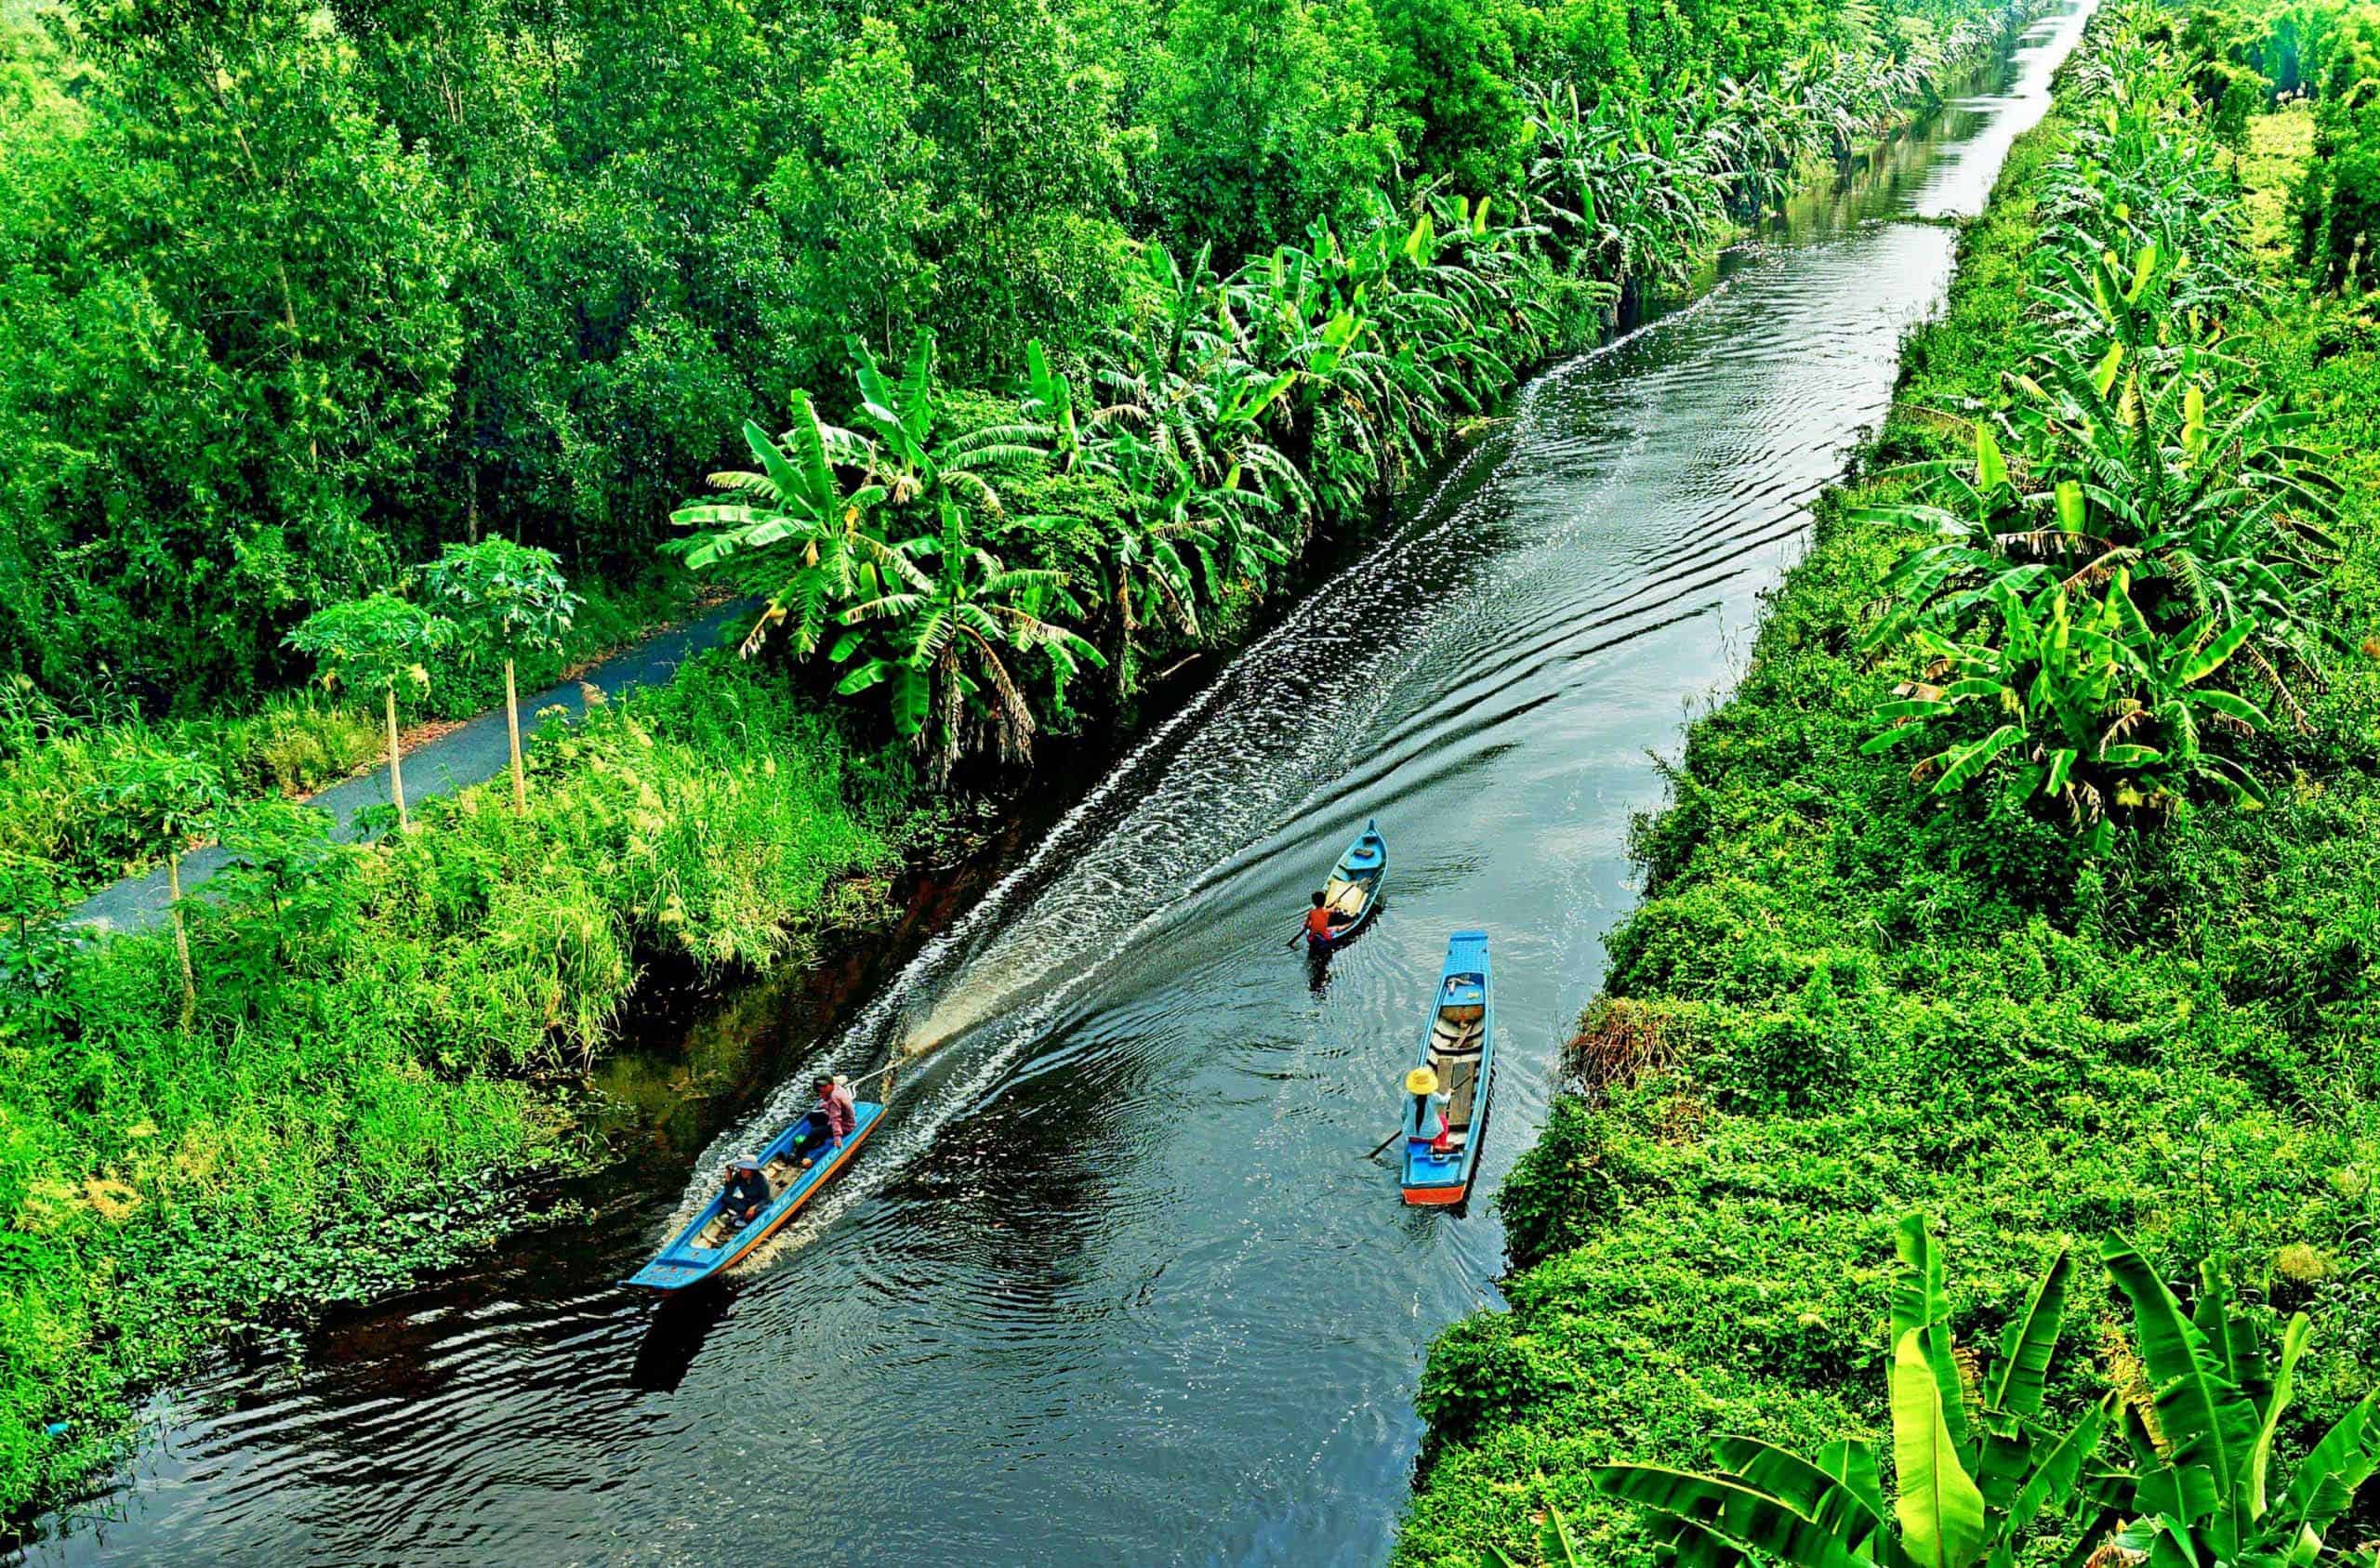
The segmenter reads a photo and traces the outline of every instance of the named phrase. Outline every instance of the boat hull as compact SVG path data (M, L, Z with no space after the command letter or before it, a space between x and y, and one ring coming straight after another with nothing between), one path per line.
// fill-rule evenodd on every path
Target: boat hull
M1368 824L1339 859L1325 888L1326 895L1334 888L1362 888L1363 900L1353 919L1324 936L1306 931L1305 940L1310 950L1327 951L1348 941L1368 926L1378 905L1388 863L1385 842L1373 823Z
M1434 995L1415 1065L1429 1070L1441 1093L1409 1096L1405 1122L1406 1144L1399 1187L1404 1203L1413 1206L1451 1206L1464 1202L1474 1179L1489 1111L1496 1032L1487 933L1474 930L1452 932L1437 991ZM1432 1151L1442 1114L1458 1145L1443 1157Z
M854 1130L829 1158L802 1173L751 1222L713 1246L701 1246L699 1239L719 1217L724 1197L716 1195L656 1258L624 1282L668 1295L712 1279L746 1258L790 1220L847 1166L883 1118L883 1105L863 1101L854 1107ZM762 1164L787 1158L801 1124L799 1119L772 1140L763 1153Z

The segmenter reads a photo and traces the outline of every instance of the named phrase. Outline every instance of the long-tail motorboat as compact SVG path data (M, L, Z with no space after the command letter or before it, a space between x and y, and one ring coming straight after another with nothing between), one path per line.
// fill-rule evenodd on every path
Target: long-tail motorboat
M1416 1066L1407 1074L1406 1146L1402 1173L1402 1195L1408 1205L1443 1206L1460 1203L1468 1193L1486 1122L1491 1082L1494 1022L1487 932L1480 929L1452 932Z
M1376 906L1388 863L1385 841L1370 821L1342 854L1323 888L1323 908L1329 912L1330 933L1326 937L1308 930L1305 937L1311 947L1328 947L1349 939L1368 921Z
M806 1170L791 1153L808 1117L798 1117L768 1144L757 1160L773 1197L759 1214L739 1227L728 1216L725 1192L716 1192L702 1211L651 1261L625 1282L666 1292L677 1291L715 1275L744 1258L788 1220L846 1165L879 1122L885 1108L879 1102L855 1102L853 1130L839 1148L821 1153Z

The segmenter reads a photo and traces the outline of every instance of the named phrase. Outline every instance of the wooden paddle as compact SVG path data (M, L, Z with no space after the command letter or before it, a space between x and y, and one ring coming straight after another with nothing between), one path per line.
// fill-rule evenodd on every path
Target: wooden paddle
M1368 1159L1375 1158L1398 1138L1405 1135L1401 1127L1379 1144L1367 1155Z

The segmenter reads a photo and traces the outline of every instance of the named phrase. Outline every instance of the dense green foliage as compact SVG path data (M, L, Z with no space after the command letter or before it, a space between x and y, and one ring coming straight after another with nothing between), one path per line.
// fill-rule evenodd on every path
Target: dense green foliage
M1014 400L956 394L943 382L933 333L921 328L896 376L861 338L851 340L853 428L826 423L809 391L793 393L793 424L778 438L747 421L744 441L761 468L713 476L731 496L681 507L675 520L701 532L676 547L697 569L723 569L769 600L747 651L782 624L796 657L817 651L833 624L832 662L859 660L837 690L889 692L893 727L926 751L941 782L972 738L1009 760L1027 758L1038 706L1064 718L1068 683L1085 663L1106 665L1120 701L1151 649L1197 644L1246 610L1318 527L1357 520L1441 448L1461 417L1485 412L1527 362L1579 336L1626 288L1682 283L1738 219L1780 200L1796 170L1889 122L1990 31L1978 20L1939 38L1913 25L1896 52L1853 16L1846 46L1814 54L1766 80L1693 87L1658 108L1561 81L1500 96L1447 133L1449 181L1343 192L1304 231L1219 276L1206 246L1186 265L1160 241L1145 244L1136 286L1100 335L1058 351L1026 339ZM957 602L953 561L1006 590L1007 602L975 618ZM1460 18L1433 16L1428 56L1459 85Z
M782 5L539 7L496 0L422 0L398 8L254 0L210 7L64 0L0 21L0 665L71 706L122 699L154 716L245 702L301 673L281 639L311 611L392 586L402 566L491 531L552 548L583 583L643 571L670 504L727 455L747 419L774 428L800 389L834 421L857 422L840 374L851 336L891 357L932 329L955 384L998 393L1009 419L1034 337L1083 385L1094 346L1151 334L1180 310L1150 243L1223 261L1286 244L1322 254L1317 221L1352 253L1382 227L1398 242L1432 202L1481 200L1554 230L1541 265L1580 283L1652 283L1689 260L1794 165L1900 116L1976 39L1980 0L1894 0L1880 6L1627 0L909 0L880 13ZM1292 428L1335 392L1273 409L1267 442L1302 457ZM1061 570L1006 545L985 541L1013 567ZM1349 302L1318 300L1309 333ZM1527 346L1488 344L1509 365Z
M2380 403L2380 335L2355 303L2309 298L2284 255L2226 255L2202 237L2175 285L2228 289L2197 307L2227 326L2218 384L2314 416L2290 437L2337 480L2335 549L2308 543L2292 604L2314 632L2289 683L2306 717L2224 737L2265 785L2266 809L2248 812L2177 787L2160 810L2078 837L2064 809L2042 811L2029 755L1994 763L2035 791L1913 788L1905 761L1861 752L1897 684L1936 680L1920 648L1873 632L1895 567L1941 536L1911 530L1910 466L1930 463L1984 491L1974 415L2013 435L2030 390L2015 380L2085 318L2058 263L2076 174L2119 187L2165 155L2228 179L2233 165L2189 151L2226 138L2225 92L2177 98L2158 84L2201 75L2197 40L2253 32L2135 10L2096 19L2051 121L2017 147L1988 214L1966 233L1947 313L1914 335L1873 468L1897 473L1828 498L1812 551L1777 596L1740 690L1691 730L1670 808L1639 829L1646 901L1613 936L1606 988L1572 1053L1580 1080L1499 1195L1516 1272L1504 1283L1510 1309L1458 1324L1435 1347L1420 1399L1430 1428L1422 1485L1399 1546L1404 1561L1471 1564L1491 1545L1533 1561L1554 1509L1582 1561L1652 1561L1659 1534L1593 1483L1597 1466L1733 1467L1728 1433L1805 1454L1885 1429L1892 1412L1873 1355L1887 1323L1893 1215L1936 1214L1965 1261L1946 1320L1970 1344L2023 1311L2030 1282L2063 1247L2123 1231L2142 1258L2125 1291L2216 1262L2188 1300L2227 1290L2249 1321L2279 1337L2294 1311L2309 1321L2275 1447L2293 1465L2372 1391L2380 1356L2380 1080L2372 1052L2371 915L2380 880L2380 682L2360 648L2380 613L2373 411ZM2069 1423L2110 1390L2135 1407L2179 1366L2096 1272L2073 1284L2070 1345L2047 1387ZM2239 125L2247 201L2224 198L2207 215L2275 241L2281 226L2257 217L2306 184L2302 107ZM2161 1544L2151 1505L2136 1545L2178 1563L2228 1499L2192 1484ZM2021 1556L2043 1562L2103 1545L2081 1500L2041 1516ZM2057 460L2009 441L2007 482L2056 526ZM2120 416L2175 462L2182 425L2144 395ZM2380 1534L2370 1488L2328 1536L2325 1561ZM2186 362L2195 326L2149 335L2169 368ZM2162 106L2132 140L2121 134L2133 103ZM2146 247L2103 239L2129 265ZM2304 10L2252 20L2301 28Z
M711 972L776 960L826 924L868 919L908 792L902 774L853 758L838 732L781 687L721 656L535 746L527 812L509 810L501 785L421 805L415 832L366 848L329 843L321 813L276 801L225 813L201 776L151 779L134 808L155 836L187 835L198 811L239 862L184 908L192 982L186 1010L170 932L75 946L38 916L40 890L0 876L9 916L0 950L0 1206L12 1219L0 1236L0 1497L12 1507L108 1459L132 1394L237 1325L384 1287L503 1225L501 1169L571 1156L580 1137L561 1070L584 1066L649 957ZM60 1416L76 1422L63 1440L42 1434Z
M2240 754L2277 711L2309 733L2296 688L2316 681L2323 623L2318 552L2330 553L2338 484L2294 438L2311 415L2279 408L2259 368L2225 344L2229 317L2252 294L2228 156L2199 133L2191 74L2173 52L2131 40L2104 46L2078 69L2071 147L2046 168L2030 361L2012 384L2022 395L1973 421L1974 468L1917 464L1928 502L1894 514L1940 536L1905 555L1884 580L1893 603L1866 639L1878 649L1910 639L1927 663L1877 714L1891 724L1867 744L1876 753L1914 738L1943 746L1917 766L1937 795L1979 783L2001 784L2010 798L2064 817L2104 849L2120 822L2157 819L2207 788L2254 808L2267 797Z
M2188 1312L2153 1266L2121 1235L2107 1237L2099 1259L2127 1301L2141 1377L2109 1389L2070 1421L2044 1409L2075 1272L2070 1252L2059 1249L2002 1328L1992 1358L1956 1340L1940 1248L1920 1215L1902 1221L1895 1239L1902 1267L1891 1283L1886 1378L1894 1481L1888 1508L1877 1444L1837 1439L1805 1457L1757 1437L1724 1436L1714 1443L1726 1468L1715 1475L1637 1463L1595 1469L1597 1489L1642 1508L1648 1525L1678 1557L1724 1568L1774 1559L1799 1568L1848 1568L1854 1562L1915 1568L2014 1568L2041 1525L2078 1507L2089 1522L2073 1532L2079 1548L2209 1565L2316 1561L2380 1463L2380 1394L2365 1396L2315 1440L2284 1484L2276 1449L2311 1331L2311 1317L2299 1311L2273 1336L2265 1311L2234 1301L2220 1264L2202 1263Z

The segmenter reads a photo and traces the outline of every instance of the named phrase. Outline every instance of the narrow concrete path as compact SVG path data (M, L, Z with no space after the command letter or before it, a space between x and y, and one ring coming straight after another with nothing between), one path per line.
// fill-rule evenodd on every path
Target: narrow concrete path
M613 698L631 687L666 683L687 658L718 644L731 626L739 629L757 609L751 601L737 601L615 654L579 677L522 697L524 731L540 709L560 706L573 723L585 712L582 682ZM482 714L455 730L405 754L402 760L409 807L495 777L509 766L505 712L499 707ZM69 923L101 932L136 931L163 922L169 903L166 872L162 865L146 876L124 880L87 899L68 916ZM331 814L333 838L351 840L360 837L354 822L359 813L391 800L386 764L310 797L308 801ZM185 897L195 895L230 857L216 846L186 855L181 868Z

